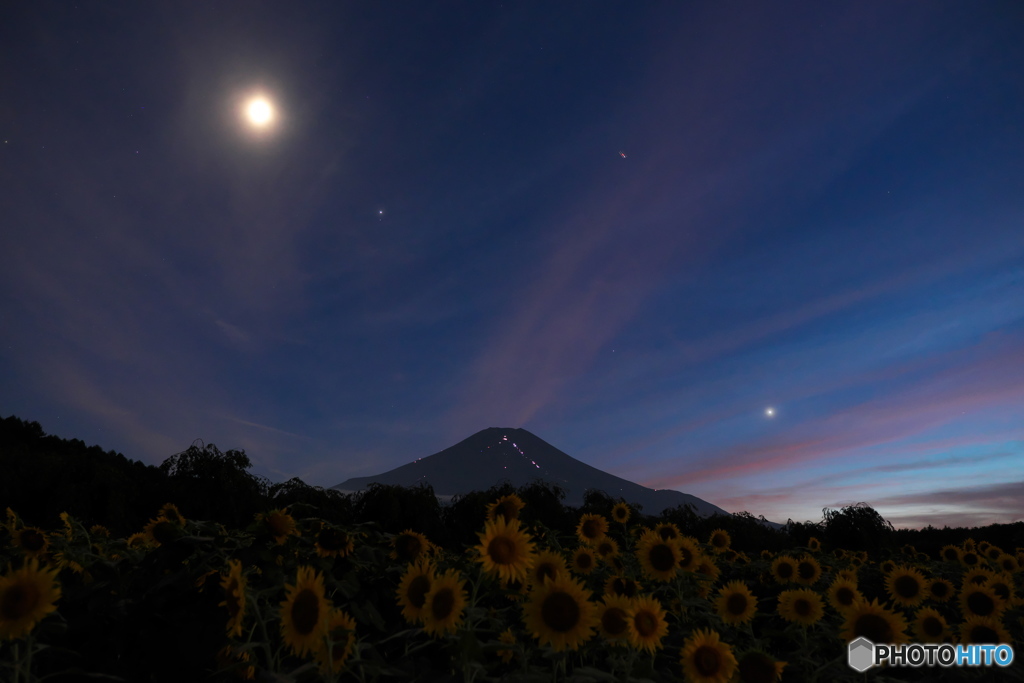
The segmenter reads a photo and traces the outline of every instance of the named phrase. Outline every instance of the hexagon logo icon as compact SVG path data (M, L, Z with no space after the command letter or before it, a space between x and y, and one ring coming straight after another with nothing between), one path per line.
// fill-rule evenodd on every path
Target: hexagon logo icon
M859 637L855 640L850 642L848 648L848 662L849 666L858 672L863 673L872 667L874 662L874 644L870 641L863 637Z

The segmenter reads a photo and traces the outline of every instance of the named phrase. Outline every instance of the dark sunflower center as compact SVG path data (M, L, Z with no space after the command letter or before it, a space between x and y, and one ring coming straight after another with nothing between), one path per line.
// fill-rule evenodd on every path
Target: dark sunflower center
M421 575L414 578L409 585L406 594L407 599L410 604L417 608L422 608L425 603L425 598L431 587L431 582L428 576Z
M539 564L535 568L535 575L541 584L547 579L555 579L557 571L555 565L549 562Z
M419 555L421 551L421 542L417 537L409 535L404 535L399 537L396 543L396 554L404 561L410 562L416 559Z
M676 539L677 535L674 529L670 527L664 527L659 530L659 534L662 540L667 540Z
M970 630L969 634L971 643L981 643L996 644L1000 642L1000 637L996 630L988 626L982 625L975 625Z
M658 622L654 615L649 612L644 611L637 613L634 617L634 627L641 637L652 637L657 631Z
M920 592L920 585L916 578L908 575L897 577L893 584L896 594L903 598L915 598Z
M745 613L748 605L748 599L743 593L734 593L729 595L726 601L726 610L730 615L739 616Z
M159 543L164 544L172 542L176 536L176 527L170 522L165 520L158 523L152 529L153 538Z
M836 600L840 605L849 606L853 604L855 597L855 593L850 587L842 587L837 589L835 593Z
M947 549L944 553L944 559L947 561L953 562L957 561L958 557L958 552L954 549Z
M973 566L978 564L980 560L976 554L972 552L964 553L962 561L965 565L969 566Z
M499 506L498 513L504 517L507 522L517 518L517 508L512 502L506 501Z
M582 552L577 557L577 563L581 569L590 569L593 565L593 558L588 552Z
M794 572L794 566L788 562L784 562L777 566L777 574L780 578L785 579L791 578Z
M755 652L747 655L740 660L738 669L740 680L746 683L775 683L777 677L774 663L770 658L763 654Z
M326 528L321 530L317 538L318 544L324 549L330 551L337 551L341 550L347 546L348 539L348 535L344 532L331 528Z
M455 602L455 596L453 591L449 588L444 588L435 593L431 602L430 608L433 619L440 621L446 619L451 616L454 610Z
M944 630L942 621L936 617L931 616L926 618L921 622L922 630L927 636L934 638L941 636Z
M607 556L613 552L613 548L611 544L606 542L603 542L598 545L598 553L603 556Z
M488 554L494 563L505 565L514 563L516 556L516 547L514 542L508 538L503 536L499 536L491 540L488 546Z
M274 514L267 518L268 525L275 536L285 536L288 532L288 525L283 515Z
M795 600L793 605L794 611L799 617L809 618L813 611L813 607L810 601L804 597L799 599Z
M20 619L31 613L37 606L40 599L38 588L33 583L16 583L3 593L3 597L0 603L0 618L13 621Z
M945 598L949 593L949 585L941 581L937 581L932 584L930 589L932 594L933 595L938 598Z
M712 545L719 548L723 548L727 546L727 541L723 535L716 535L712 539Z
M579 623L581 615L580 607L575 598L566 592L559 591L553 593L544 599L541 610L541 616L544 623L553 630L562 633L570 631Z
M814 564L807 561L803 561L798 564L797 572L801 579L811 581L816 575L816 568Z
M723 663L721 654L717 648L705 645L698 648L694 653L693 658L693 662L699 674L702 676L710 678L718 675L721 670Z
M657 544L652 547L648 554L648 558L652 566L656 571L663 572L671 571L676 565L676 556L671 547L666 544Z
M43 534L35 530L24 530L20 536L22 546L25 550L32 551L40 551L45 545L45 538Z
M584 537L591 539L597 538L601 535L600 526L597 520L590 519L583 522L582 531Z
M605 610L601 619L602 627L606 633L614 637L624 634L628 627L628 624L624 610L615 607Z
M996 606L995 601L988 595L979 591L968 594L966 602L968 609L974 614L985 617L990 616L994 613Z
M320 604L318 596L311 589L304 589L296 596L291 609L291 615L296 632L304 636L311 634L319 623L320 617Z
M854 636L863 636L872 642L881 643L887 643L891 642L894 634L892 626L884 616L875 614L865 614L856 619L854 626Z

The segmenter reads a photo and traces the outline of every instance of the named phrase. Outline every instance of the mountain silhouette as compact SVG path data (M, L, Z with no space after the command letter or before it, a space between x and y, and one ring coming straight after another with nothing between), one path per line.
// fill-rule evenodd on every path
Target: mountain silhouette
M648 488L602 471L572 457L524 429L491 427L478 432L451 447L378 475L352 478L331 488L345 492L357 492L374 483L411 487L430 483L436 495L443 498L478 491L506 482L517 488L539 480L560 486L566 493L565 504L576 507L582 505L584 494L589 490L602 491L614 499L622 498L629 503L641 505L644 514L657 515L666 509L689 503L700 516L730 513L695 496L673 490Z

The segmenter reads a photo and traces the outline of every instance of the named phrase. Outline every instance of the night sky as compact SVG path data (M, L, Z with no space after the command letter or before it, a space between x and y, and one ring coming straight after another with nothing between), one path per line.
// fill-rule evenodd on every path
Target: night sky
M45 431L157 464L197 440L247 451L258 475L326 486L395 468L489 427L522 427L588 464L646 486L682 490L722 507L778 520L820 521L822 508L867 501L896 526L982 525L1024 518L1024 40L1024 5L1008 2L319 3L3 3L0 25L0 415L41 422ZM261 127L246 118L245 102L258 95L272 104L272 119Z

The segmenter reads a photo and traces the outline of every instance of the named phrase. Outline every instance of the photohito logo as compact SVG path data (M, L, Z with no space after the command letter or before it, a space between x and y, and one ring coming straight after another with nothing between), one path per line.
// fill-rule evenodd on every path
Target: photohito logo
M1014 661L1014 652L1012 646L1001 644L973 644L969 645L933 644L882 645L873 643L862 636L848 644L848 665L858 672L864 672L873 667L885 664L892 666L940 666L944 667L963 666L992 666L1007 667Z

